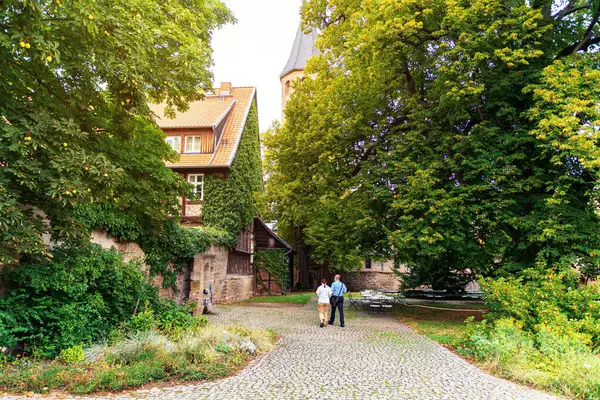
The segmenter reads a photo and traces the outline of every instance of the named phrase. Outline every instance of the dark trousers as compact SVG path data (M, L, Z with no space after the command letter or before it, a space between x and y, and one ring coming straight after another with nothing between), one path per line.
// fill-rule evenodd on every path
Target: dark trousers
M335 320L336 308L339 310L340 321L340 325L343 326L344 324L344 311L343 306L344 300L343 296L332 296L330 301L331 303L331 314L329 322L329 324L333 324ZM335 305L336 303L336 298L337 300L337 306Z

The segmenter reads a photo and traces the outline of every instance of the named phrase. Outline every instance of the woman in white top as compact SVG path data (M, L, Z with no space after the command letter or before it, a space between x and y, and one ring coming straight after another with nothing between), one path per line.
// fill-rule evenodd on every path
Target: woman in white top
M316 292L318 296L318 300L317 307L319 315L320 321L321 321L320 326L321 328L326 326L325 320L329 314L329 310L330 298L332 294L332 290L327 284L326 279L322 279L319 287Z

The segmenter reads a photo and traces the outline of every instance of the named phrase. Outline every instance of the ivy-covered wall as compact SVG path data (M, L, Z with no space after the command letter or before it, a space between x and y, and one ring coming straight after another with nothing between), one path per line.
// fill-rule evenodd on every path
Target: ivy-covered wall
M247 228L258 214L258 210L255 200L255 193L263 191L263 184L257 107L255 101L253 101L243 132L238 150L227 177L205 176L203 211L203 225L215 227L236 235L241 231Z

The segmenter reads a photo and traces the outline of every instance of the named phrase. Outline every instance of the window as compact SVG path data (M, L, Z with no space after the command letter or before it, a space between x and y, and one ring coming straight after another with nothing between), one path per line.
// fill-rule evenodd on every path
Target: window
M166 143L170 145L173 150L179 153L181 152L181 137L167 137L166 139Z
M193 136L187 136L185 142L185 152L188 153L200 153L201 151L201 137Z
M188 182L194 186L194 192L199 195L201 201L203 198L204 174L191 174L189 175L188 176Z
M285 96L289 96L290 92L290 88L291 84L289 80L287 82L286 80L284 94Z
M371 269L372 267L372 262L370 258L365 260L365 268L367 269Z

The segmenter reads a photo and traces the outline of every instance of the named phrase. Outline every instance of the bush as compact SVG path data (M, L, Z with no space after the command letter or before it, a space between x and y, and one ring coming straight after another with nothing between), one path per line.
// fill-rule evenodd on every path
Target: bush
M197 333L202 328L207 326L209 322L205 316L193 316L188 308L174 305L174 303L170 303L168 307L162 307L160 319L158 322L158 328L170 337L176 340L186 333Z
M490 319L477 323L467 321L466 336L458 351L480 362L499 375L578 399L600 399L600 359L596 353L600 342L600 295L596 288L577 287L577 276L569 271L561 272L527 270L520 278L483 279L481 283L491 312L486 316Z
M193 332L198 332L199 329L208 325L208 319L204 316L193 316L192 312L196 307L194 303L186 306L177 304L168 300L161 300L152 309L149 303L145 304L143 310L138 313L129 320L123 327L123 332L128 333L135 333L153 330L160 332L175 340L185 333ZM114 332L111 334L120 340L121 337L118 332Z
M77 249L57 249L51 262L41 264L24 262L18 267L6 268L3 273L4 280L11 289L8 297L0 299L0 346L12 348L18 343L25 354L31 354L35 351L43 357L54 357L62 350L82 344L87 345L107 335L112 328L131 318L137 304L148 301L152 304L159 303L157 289L147 282L146 276L141 272L139 264L124 262L122 256L115 251L102 249L95 244L87 248Z
M155 329L157 325L157 321L154 314L154 310L146 303L146 304L143 310L132 317L124 326L125 332L142 332L149 331Z
M237 327L207 326L195 332L187 332L177 341L155 330L126 334L124 339L112 344L97 344L85 350L87 364L85 366L66 363L62 360L49 361L31 360L27 362L17 361L3 365L3 372L0 376L0 391L8 391L12 393L20 393L31 391L42 393L59 388L74 394L83 394L98 391L115 391L138 387L150 382L217 379L228 376L256 354L273 348L276 338L272 332L264 331L252 331ZM79 354L79 348L72 353Z
M522 324L523 329L529 332L536 333L541 329L551 327L554 332L562 336L573 335L577 333L584 334L585 342L596 348L600 345L600 293L597 288L589 287L578 287L579 275L576 271L562 271L558 273L551 270L542 271L530 269L526 271L519 277L492 279L482 279L480 283L485 295L485 300L491 311L488 317L494 320L505 318L512 318Z
M78 345L70 348L65 349L60 352L59 360L63 362L68 365L76 364L84 361L85 357L84 351L82 345Z

